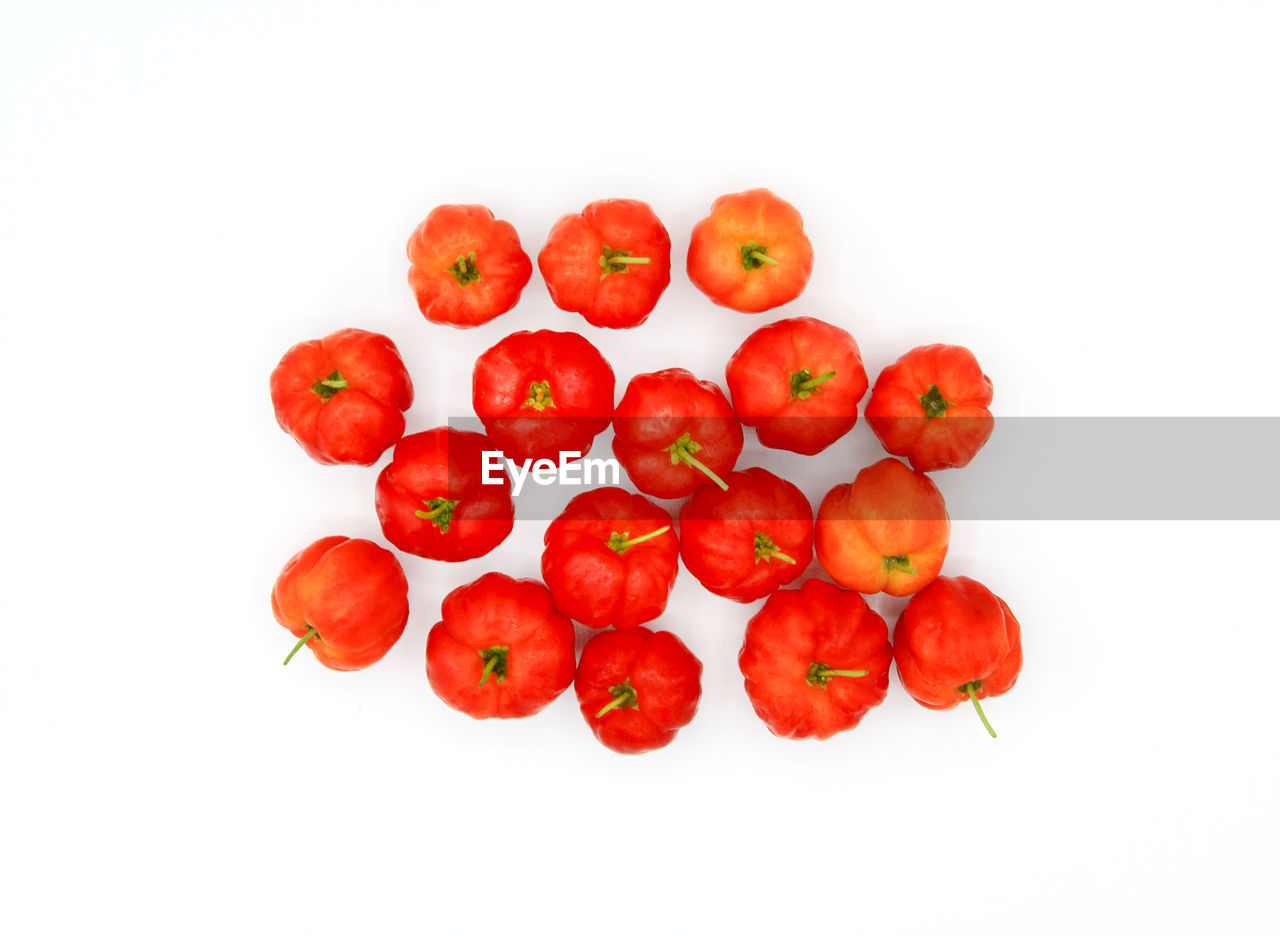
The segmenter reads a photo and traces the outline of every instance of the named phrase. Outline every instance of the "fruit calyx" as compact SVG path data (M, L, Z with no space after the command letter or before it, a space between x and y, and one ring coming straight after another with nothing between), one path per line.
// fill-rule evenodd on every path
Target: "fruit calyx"
M476 253L473 251L464 256L460 254L453 265L447 268L447 272L453 275L460 286L464 287L473 282L483 280L477 265Z
M428 510L416 510L414 515L420 519L431 521L443 534L448 532L454 510L461 501L442 498L435 498L424 501Z
M744 270L750 271L759 269L766 264L774 266L780 265L777 260L767 255L768 247L752 241L746 244L739 244L742 265Z
M531 383L526 400L521 404L521 408L531 407L540 412L547 408L556 408L551 396L550 381L544 380Z
M484 650L477 651L483 661L484 666L479 686L483 687L491 674L495 677L497 683L501 684L507 674L509 646L495 646Z
M602 271L600 279L602 280L611 274L618 273L627 273L632 264L650 264L650 257L632 257L628 251L614 250L607 245L602 245L602 255L597 259Z
M811 374L808 368L803 368L790 376L791 400L803 400L817 392L820 385L835 376L836 372L832 371L815 378Z
M343 378L339 370L335 369L326 377L319 380L311 386L310 391L320 396L322 400L327 402L332 396L348 386L348 381Z
M763 560L767 561L776 558L791 564L796 564L796 560L778 548L767 534L755 532L754 539L755 562Z
M685 433L676 440L668 449L672 465L684 463L702 472L724 491L728 491L728 485L711 469L695 457L693 453L700 451L702 446L692 439L690 433Z
M596 713L596 718L602 717L611 710L630 707L638 707L638 697L628 678L621 683L610 687L609 692L614 698Z
M883 557L882 565L885 571L889 572L898 571L913 575L918 574L917 570L912 566L909 555L903 555L887 556Z
M816 661L811 663L806 674L806 682L810 685L826 688L826 684L833 678L837 676L854 677L862 677L868 675L868 670L851 670L830 668Z
M927 392L917 397L924 411L926 419L931 419L945 416L945 410L956 404L944 399L941 393L936 385L931 384Z

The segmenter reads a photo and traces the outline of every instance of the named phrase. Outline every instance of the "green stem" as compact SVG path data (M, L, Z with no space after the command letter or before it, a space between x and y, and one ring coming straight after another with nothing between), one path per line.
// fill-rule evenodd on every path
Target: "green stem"
M769 560L775 557L791 564L796 564L796 560L778 548L767 534L756 532L754 538L755 559L758 563L762 559Z
M507 674L509 646L495 646L482 650L477 651L484 663L482 677L479 684L482 689L490 675L494 676L498 684L502 683Z
M931 384L927 392L917 397L922 407L926 420L945 416L945 411L955 404L944 398L936 385Z
M747 255L762 263L767 263L771 265L779 265L778 261L757 250L753 250Z
M729 486L716 473L696 458L692 453L701 450L701 445L692 439L690 433L685 433L680 437L667 449L671 457L671 463L674 465L682 462L703 472L724 491L728 492Z
M628 264L649 264L650 258L646 257L632 257L625 251L615 251L607 245L602 245L602 255L597 259L602 271L601 276L602 280L611 274L628 272Z
M971 681L962 687L962 691L966 692L986 729L992 738L996 738L997 736L986 716L980 704L976 694L976 690L979 684Z
M627 705L629 698L626 694L620 694L612 699L609 703L600 709L596 714L595 718L600 718L608 712L615 709Z
M343 389L347 388L349 384L347 380L343 378L339 370L335 369L325 377L323 377L310 387L311 391L319 396L323 402L327 402L331 397Z
M446 272L452 273L460 286L465 286L471 283L483 279L478 269L476 253L474 251L465 256L459 255L453 266L446 268Z
M716 473L695 457L685 452L682 457L688 464L704 473L724 491L728 491L730 487Z
M499 663L499 657L496 655L490 657L486 660L479 685L482 688L487 680Z
M728 492L729 486L715 472L695 457L686 451L682 451L679 455L680 459L689 465L701 471L705 474L724 491Z
M904 554L896 556L884 556L882 564L883 569L888 572L898 571L914 575L919 574L911 564L909 556Z
M670 524L652 532L633 538L627 539L628 533L612 533L607 543L609 548L620 554L630 547L649 540L661 535L671 529Z
M317 631L315 627L310 627L308 630L298 641L285 659L283 665L287 665L298 651L313 638L317 636Z
M811 685L824 688L831 678L836 676L855 677L863 677L869 674L867 670L830 669L818 661L814 661L810 665L806 674L806 681Z
M613 699L596 713L596 718L600 718L612 710L617 708L638 706L638 697L628 678L621 683L610 687L609 691L613 695Z
M804 381L797 385L797 389L802 391L807 390L811 390L821 384L832 378L836 375L835 370L821 376Z
M429 521L437 527L441 533L448 533L452 519L452 513L461 501L444 498L434 498L424 502L428 510L415 510L415 516L420 519Z

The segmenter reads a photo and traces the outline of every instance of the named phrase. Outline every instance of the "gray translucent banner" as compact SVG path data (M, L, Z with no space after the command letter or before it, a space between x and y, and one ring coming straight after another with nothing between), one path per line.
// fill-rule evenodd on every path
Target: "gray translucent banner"
M1280 463L1280 417L997 417L990 439L967 467L929 473L944 494L952 520L1280 520L1280 484L1275 481ZM749 428L737 469L760 465L794 482L810 497L815 509L824 491L886 455L860 418L852 439L843 439L825 452L811 457L761 448ZM517 519L552 519L569 498L599 484L564 488L526 483L517 499ZM590 457L611 458L610 431L597 438ZM477 418L450 418L453 429L484 431ZM623 469L621 486L635 490Z

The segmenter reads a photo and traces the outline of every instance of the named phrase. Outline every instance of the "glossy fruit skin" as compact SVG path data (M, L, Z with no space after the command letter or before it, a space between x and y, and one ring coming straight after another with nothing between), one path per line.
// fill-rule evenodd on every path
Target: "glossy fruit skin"
M858 404L869 386L857 343L847 331L809 316L780 320L756 331L735 351L726 368L726 379L735 411L745 426L754 427L762 445L813 456L849 432L857 422ZM822 382L808 389L802 386L816 378Z
M304 644L321 664L333 670L350 671L365 668L382 658L403 633L408 617L407 582L402 568L393 553L367 540L332 535L314 542L287 561L276 581L270 598L275 619L297 638L302 638L313 626L317 634Z
M781 589L771 595L747 626L738 662L755 712L776 736L793 739L812 738L822 740L857 726L868 710L884 701L888 687L888 667L893 654L885 622L857 593L846 591L821 580L810 579L797 589ZM824 682L810 678L815 663L832 670L867 671L867 676L832 675Z
M974 681L977 699L1002 695L1015 685L1023 663L1020 625L1005 602L980 583L966 577L940 577L912 598L896 623L894 658L903 687L919 704L932 709L947 710L970 700L964 687Z
M574 684L581 713L600 743L619 754L638 754L667 746L696 713L701 694L700 679L703 665L674 634L638 627L627 630L604 632L594 636L583 649ZM598 714L615 699L611 687L629 695L633 702Z
M742 426L720 388L710 381L702 381L683 368L673 368L633 377L614 413L613 453L637 488L649 496L672 499L686 496L704 484L715 484L703 472L682 461L673 464L670 448L686 435L699 447L694 456L722 478L731 471L743 447Z
M270 376L270 392L277 423L316 461L326 465L343 464L371 465L402 436L405 426L404 412L413 402L412 382L395 345L387 336L349 327L319 339L298 343L285 354Z
M532 263L521 247L517 233L509 222L496 220L490 209L480 205L450 205L438 205L415 230L408 241L406 251L411 264L408 279L422 313L430 322L464 328L481 325L508 311L515 306L532 273Z
M796 299L803 291L813 269L813 247L804 232L801 215L793 206L763 187L720 197L713 204L709 215L694 226L687 258L687 272L694 285L717 304L742 312L755 313L766 311ZM748 254L753 245L776 264L751 258Z
M554 303L561 309L580 314L592 325L609 328L632 328L646 321L670 281L670 236L647 202L629 199L605 199L592 202L578 214L566 214L557 221L538 257L539 269ZM649 259L647 263L607 262L615 256Z
M575 333L542 330L534 332L522 331L511 334L480 355L473 370L472 403L489 437L508 457L518 461L547 458L559 465L562 452L586 456L596 435L611 425L616 377L609 363L587 339Z
M397 445L391 461L379 475L375 486L375 508L385 537L399 549L426 558L455 563L485 555L503 541L513 528L514 510L509 481L504 471L494 473L502 478L499 484L483 484L483 452L498 449L484 434L440 427L406 436ZM418 515L440 510L445 510L433 519Z
M890 457L861 470L851 484L835 485L820 504L815 525L815 550L821 565L838 584L865 594L882 592L901 597L919 592L938 576L948 549L950 524L942 494L927 476Z
M803 493L793 484L762 468L754 467L727 476L728 492L712 485L699 487L680 510L680 552L686 568L712 593L743 603L758 600L799 577L810 563L813 553L813 510ZM770 556L768 545L796 561ZM762 544L759 535L768 537Z
M627 629L654 620L664 612L678 572L679 543L670 514L660 506L618 487L604 487L584 492L573 498L546 530L541 564L542 574L558 609L586 627ZM670 526L666 532L619 550L610 546L611 539L619 543L657 531Z
M426 672L432 689L447 705L476 719L529 717L541 710L572 684L575 672L574 631L571 620L554 609L549 591L539 582L491 572L448 593L442 604L442 619L429 630L426 651ZM487 674L485 653L493 648L506 648L504 665Z
M972 352L962 346L935 344L910 350L879 374L864 415L887 452L904 457L919 471L933 471L966 466L989 439L995 424L989 409L994 389Z

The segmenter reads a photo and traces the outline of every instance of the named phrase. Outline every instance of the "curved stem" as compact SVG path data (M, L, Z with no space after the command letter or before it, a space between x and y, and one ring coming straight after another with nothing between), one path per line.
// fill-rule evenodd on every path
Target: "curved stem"
M430 520L435 518L450 508L447 504L443 504L430 511L425 511L419 510L415 511L415 516L421 519Z
M679 458L691 466L701 471L705 474L724 491L729 491L729 486L712 470L695 457L686 451L681 451Z
M595 717L599 718L614 709L627 705L630 700L629 696L625 694L621 694L616 696L606 705L597 712Z
M597 712L595 717L599 718L616 708L638 706L638 696L627 677L623 682L610 687L609 691L613 697L611 701Z
M283 665L287 665L298 651L313 638L317 636L317 631L315 627L310 627L306 633L298 641L283 662Z
M982 708L976 695L976 688L974 682L970 682L963 687L979 716L986 729L992 738L997 738L996 733L989 722Z
M630 547L657 537L671 529L669 524L649 533L629 539L625 538L626 534L612 533L607 543L611 549L620 554Z

